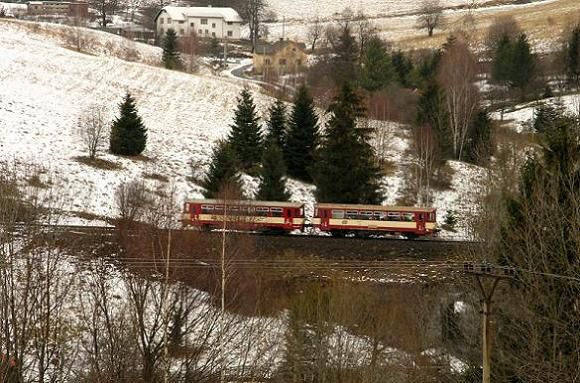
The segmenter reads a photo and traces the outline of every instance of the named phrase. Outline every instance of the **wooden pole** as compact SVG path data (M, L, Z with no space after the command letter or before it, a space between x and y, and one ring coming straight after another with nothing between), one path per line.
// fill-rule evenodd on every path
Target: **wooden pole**
M492 343L491 330L492 298L501 277L489 275L476 275L476 279L478 284L479 289L483 298L482 301L482 348L483 370L483 383L491 383L491 361ZM491 289L487 292L481 277L494 278L494 279Z

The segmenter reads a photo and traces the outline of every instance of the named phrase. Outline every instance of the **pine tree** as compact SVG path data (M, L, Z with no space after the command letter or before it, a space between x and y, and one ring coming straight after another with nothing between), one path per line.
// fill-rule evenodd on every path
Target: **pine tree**
M172 29L169 29L166 34L163 41L163 48L162 61L166 69L177 69L181 68L181 61L179 52L176 32Z
M146 147L147 131L136 109L135 101L131 95L127 93L123 101L120 105L120 116L115 120L111 129L110 138L110 150L113 154L133 156L141 154Z
M383 42L379 37L373 37L368 42L363 56L360 80L361 86L368 91L376 91L384 88L392 82L394 75L390 58Z
M301 86L296 93L294 100L294 106L290 118L284 154L289 176L308 182L312 181L310 169L314 161L314 154L319 142L318 118L314 109L313 100L305 86Z
M237 164L233 149L229 143L225 141L219 141L213 150L210 167L202 184L202 186L206 189L204 193L206 198L217 198L220 192L225 185L233 185L237 189L241 189L241 185L238 176Z
M448 123L448 113L444 103L444 97L443 90L434 82L430 82L426 89L419 99L417 106L417 126L428 125L432 127L436 135L436 140L439 146L439 150L443 158L453 158L453 154L450 130Z
M283 149L285 146L286 138L287 122L286 107L283 101L278 99L269 109L269 119L267 123L268 127L268 135L267 140L274 140L280 149Z
M253 97L247 89L243 89L241 93L238 102L237 108L235 112L234 123L231 127L231 131L228 139L231 145L239 164L241 170L246 172L255 173L255 166L260 163L263 149L261 133Z
M513 52L513 46L508 35L505 33L498 43L495 52L492 65L492 79L498 83L508 84L511 79Z
M414 68L411 60L405 56L404 52L398 51L393 54L391 59L393 67L396 73L399 83L404 87L411 87L412 83L411 78L411 74Z
M316 195L318 201L323 202L373 204L379 203L381 199L378 192L380 175L376 163L373 150L368 141L367 132L363 129L357 129L357 119L363 116L364 112L362 108L360 99L349 85L345 84L329 109L331 115L318 156L318 160L315 166L315 183L317 188Z
M492 128L492 120L487 110L480 110L475 116L470 131L469 129L465 150L465 160L468 162L483 164L490 159L493 152L493 146L491 130Z
M535 58L531 51L531 47L528 41L526 34L522 33L513 46L513 58L510 78L512 86L521 89L523 93L526 88L530 85L535 75Z
M557 103L553 104L542 104L535 110L534 115L533 130L537 133L545 133L549 128L553 127L558 120L564 113L564 107L561 103Z
M353 81L356 77L356 70L357 56L358 49L356 40L349 25L348 24L343 27L335 45L334 68L332 75L336 83L339 84L348 81Z
M566 45L566 65L569 81L577 86L580 85L580 24L573 29Z
M270 140L267 144L262 159L261 184L257 195L257 199L265 201L287 201L291 195L286 191L284 178L286 171L282 151L274 140Z

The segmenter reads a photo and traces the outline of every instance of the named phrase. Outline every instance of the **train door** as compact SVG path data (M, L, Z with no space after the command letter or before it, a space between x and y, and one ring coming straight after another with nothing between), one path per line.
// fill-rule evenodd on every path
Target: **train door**
M425 233L426 229L426 227L427 213L416 213L417 229L417 231L421 233Z

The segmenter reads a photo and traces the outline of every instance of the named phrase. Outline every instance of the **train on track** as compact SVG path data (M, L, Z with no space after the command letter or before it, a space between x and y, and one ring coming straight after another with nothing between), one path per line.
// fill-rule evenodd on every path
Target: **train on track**
M312 227L317 231L328 233L338 237L350 235L365 237L373 235L401 235L410 239L435 235L438 231L435 208L424 208L392 206L320 203L315 205L313 217L307 219L305 215L305 204L289 202L255 201L228 201L207 199L185 201L182 216L183 227L192 227L204 230L220 229L224 227L224 221L227 228L263 232L287 233Z

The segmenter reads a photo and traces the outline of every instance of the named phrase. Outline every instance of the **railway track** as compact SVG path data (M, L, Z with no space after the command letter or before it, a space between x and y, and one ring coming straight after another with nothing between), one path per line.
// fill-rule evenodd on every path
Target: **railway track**
M263 256L275 255L283 256L289 253L304 256L313 256L331 259L381 259L397 257L406 257L416 259L439 259L463 252L478 243L444 239L419 239L411 240L391 237L387 238L360 238L336 237L321 235L293 234L289 235L251 233L257 253ZM22 234L26 231L32 235L53 235L63 238L75 238L87 243L102 241L104 237L112 238L119 232L119 228L112 226L47 225L17 225L12 228L17 233ZM174 235L186 235L192 230L184 229L173 230ZM197 232L201 235L221 237L221 231L206 233ZM140 229L125 231L129 236L140 234ZM245 233L232 232L231 235L244 235Z

